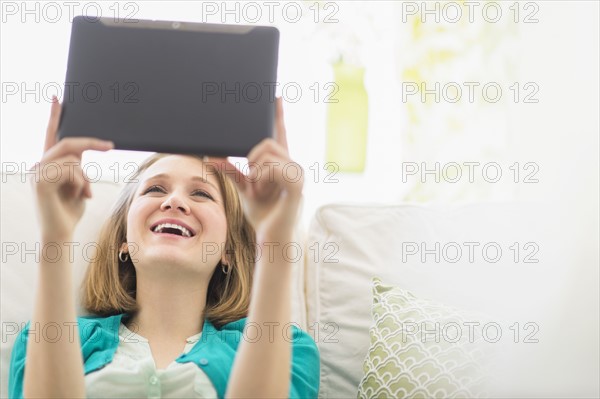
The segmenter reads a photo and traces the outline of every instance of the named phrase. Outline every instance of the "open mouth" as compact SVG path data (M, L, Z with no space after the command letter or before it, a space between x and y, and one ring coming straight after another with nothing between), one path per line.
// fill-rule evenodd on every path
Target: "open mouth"
M172 223L161 223L152 227L151 231L157 234L167 234L179 236L187 238L194 237L195 233L187 228L181 225Z

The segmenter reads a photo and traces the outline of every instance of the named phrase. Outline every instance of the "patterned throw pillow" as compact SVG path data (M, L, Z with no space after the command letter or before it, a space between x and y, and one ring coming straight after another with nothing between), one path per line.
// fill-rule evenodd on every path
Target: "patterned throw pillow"
M480 316L474 317L454 308L416 297L409 292L398 287L384 285L379 278L373 277L373 323L370 330L371 344L363 365L364 376L359 385L358 398L414 398L483 397L487 396L486 387L489 383L488 366L490 362L491 346L482 341L481 327L483 323Z

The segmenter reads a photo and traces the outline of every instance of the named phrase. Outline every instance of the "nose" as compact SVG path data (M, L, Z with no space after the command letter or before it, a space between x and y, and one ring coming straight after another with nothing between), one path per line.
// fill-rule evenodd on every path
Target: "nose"
M175 193L171 194L173 195L168 196L165 200L161 205L160 209L163 211L171 209L177 209L181 210L185 214L190 214L190 209L187 203L179 196Z

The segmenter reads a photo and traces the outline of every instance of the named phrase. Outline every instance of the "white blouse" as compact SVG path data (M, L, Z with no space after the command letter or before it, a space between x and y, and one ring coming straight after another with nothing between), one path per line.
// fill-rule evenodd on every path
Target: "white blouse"
M98 370L87 374L85 378L87 398L217 398L217 392L209 379L202 369L192 362L178 364L175 360L164 369L157 369L147 339L129 330L122 322L119 328L119 343L112 362ZM200 338L202 332L188 338L183 353L189 352Z

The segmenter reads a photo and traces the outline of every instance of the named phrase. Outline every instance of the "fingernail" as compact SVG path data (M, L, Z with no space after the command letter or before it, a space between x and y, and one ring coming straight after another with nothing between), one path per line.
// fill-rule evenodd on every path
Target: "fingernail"
M112 148L114 147L114 142L107 140L102 140L101 143L106 146Z

